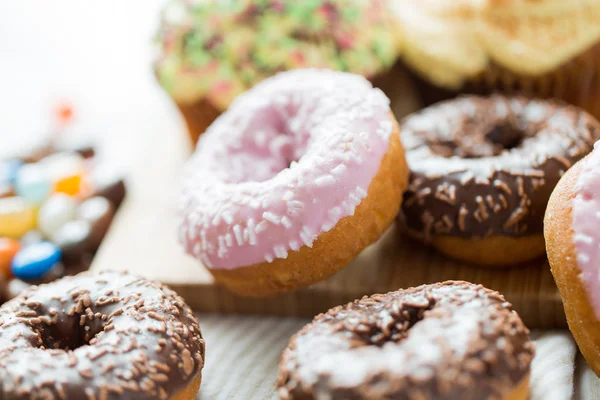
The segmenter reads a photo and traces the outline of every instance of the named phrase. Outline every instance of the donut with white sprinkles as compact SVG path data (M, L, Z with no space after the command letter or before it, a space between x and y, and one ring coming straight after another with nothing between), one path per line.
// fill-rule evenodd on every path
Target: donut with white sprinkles
M251 296L263 296L291 290L323 279L342 268L365 247L376 240L393 221L397 214L408 179L408 172L396 122L391 112L388 98L361 76L325 70L307 69L281 73L261 83L235 100L227 112L217 119L201 138L195 153L187 166L179 208L181 217L180 240L186 250L208 268L218 281L239 294Z

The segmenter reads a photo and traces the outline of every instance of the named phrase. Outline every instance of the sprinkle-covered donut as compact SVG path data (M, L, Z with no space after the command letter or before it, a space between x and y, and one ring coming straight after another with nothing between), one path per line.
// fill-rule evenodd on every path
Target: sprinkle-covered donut
M598 228L600 224L600 142L597 142L592 153L572 167L563 177L552 194L545 217L544 228L548 257L553 275L561 295L569 327L585 359L594 372L600 377L600 232Z
M105 272L94 275L86 273L64 278L49 284L32 287L0 308L0 398L4 400L21 399L137 399L193 400L198 392L204 360L204 343L196 320L190 309L179 296L163 285L130 275L112 272Z
M449 281L441 283L365 297L347 305L334 308L318 316L293 337L282 356L277 385L281 399L405 399L472 400L499 399L527 400L530 365L535 351L527 329L502 295L478 285L462 282Z
M342 268L365 247L380 236L397 214L408 179L408 173L395 119L389 110L389 99L362 77L346 73L309 69L282 73L265 81L238 98L201 138L195 154L187 165L180 204L180 240L188 252L210 269L216 279L240 294L259 296L289 290L321 280Z
M509 265L534 259L544 254L543 217L550 194L564 172L591 151L594 142L600 138L600 126L595 119L580 109L556 102L497 96L487 97L469 96L437 104L406 118L401 127L402 140L407 152L407 160L412 173L400 218L410 234L432 245L446 255L464 261L486 265Z
M159 55L155 63L155 71L160 84L174 99L184 116L194 140L203 133L213 120L230 105L233 99L259 82L281 71L310 67L325 68L355 73L371 78L384 74L395 61L397 51L393 29L394 23L385 0L314 0L308 1L286 0L251 0L191 2L182 0L170 0L165 7L157 39L159 46Z

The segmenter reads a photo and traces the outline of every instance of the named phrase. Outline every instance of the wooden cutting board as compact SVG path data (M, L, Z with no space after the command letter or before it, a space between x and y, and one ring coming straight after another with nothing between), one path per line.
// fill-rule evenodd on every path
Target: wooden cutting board
M144 140L136 150L143 155L135 172L128 198L122 207L92 266L96 270L108 269L125 270L164 282L180 293L193 308L199 311L311 316L368 294L379 293L422 284L454 279L480 283L504 294L530 328L545 328L566 327L562 304L547 264L542 262L510 269L487 269L457 264L418 244L401 237L394 226L375 244L364 250L362 254L345 269L336 275L311 287L273 298L256 299L238 297L215 284L209 272L195 260L184 254L177 241L173 204L176 193L178 172L191 150L182 128L153 135L152 140Z

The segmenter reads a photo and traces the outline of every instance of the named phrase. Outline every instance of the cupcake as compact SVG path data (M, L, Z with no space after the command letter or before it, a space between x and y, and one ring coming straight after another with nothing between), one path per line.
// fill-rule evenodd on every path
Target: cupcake
M555 97L581 107L600 118L600 0L419 0L395 0L390 2L397 21L397 36L404 60L428 85L424 95L431 102L458 92L487 93L497 91L540 97Z
M163 11L158 35L159 53L154 65L155 73L161 86L170 94L183 114L193 141L226 109L235 97L264 79L280 71L306 67L320 67L360 74L370 79L376 78L388 71L396 59L396 42L393 28L394 23L385 0L317 0L305 1L287 0L191 1L171 0Z

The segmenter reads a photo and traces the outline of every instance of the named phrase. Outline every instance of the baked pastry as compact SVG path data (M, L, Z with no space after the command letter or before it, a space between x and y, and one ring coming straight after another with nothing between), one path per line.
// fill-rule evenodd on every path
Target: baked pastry
M496 399L525 400L528 396L529 371L535 348L528 336L529 331L501 294L478 285L462 282L449 281L441 283L365 297L343 306L336 307L318 316L292 338L281 359L277 384L280 399L398 399L477 400Z
M365 78L347 73L308 69L281 73L261 83L235 100L229 109L215 121L199 141L197 150L187 164L179 210L182 220L179 234L186 251L204 264L219 282L241 295L263 296L291 290L322 280L341 269L366 246L376 240L394 220L398 212L409 174L398 132L398 126L390 110L389 101L379 89L374 89Z
M412 174L399 219L410 235L430 244L449 257L475 264L493 266L507 266L535 259L544 255L543 217L550 194L564 172L592 150L594 142L600 138L600 124L586 112L563 103L514 97L493 96L489 97L467 96L434 105L408 117L401 123L401 135Z
M600 117L600 19L600 0L576 0L572 1L554 0L425 0L421 1L395 0L390 2L397 19L398 36L405 62L432 84L450 91L519 93L537 97L555 97L585 109L596 117ZM432 90L425 90L425 96L431 94Z
M599 274L600 260L599 244L600 240L598 226L600 219L600 145L596 143L595 150L566 173L553 192L546 212L544 229L547 251L552 273L561 295L569 327L585 359L596 375L600 376L600 278Z
M356 73L373 78L385 72L395 61L397 52L392 26L392 20L385 0L328 0L306 1L284 0L243 0L232 2L219 1L189 2L181 0L171 0L165 8L157 39L160 45L159 55L155 63L155 71L161 85L174 99L186 120L193 142L228 107L234 98L260 81L281 71L309 67L326 68Z
M177 294L161 284L121 273L104 272L95 275L86 273L64 278L42 286L33 286L0 307L0 396L3 400L32 399L87 399L194 400L198 391L204 359L204 344L197 321L191 310Z

